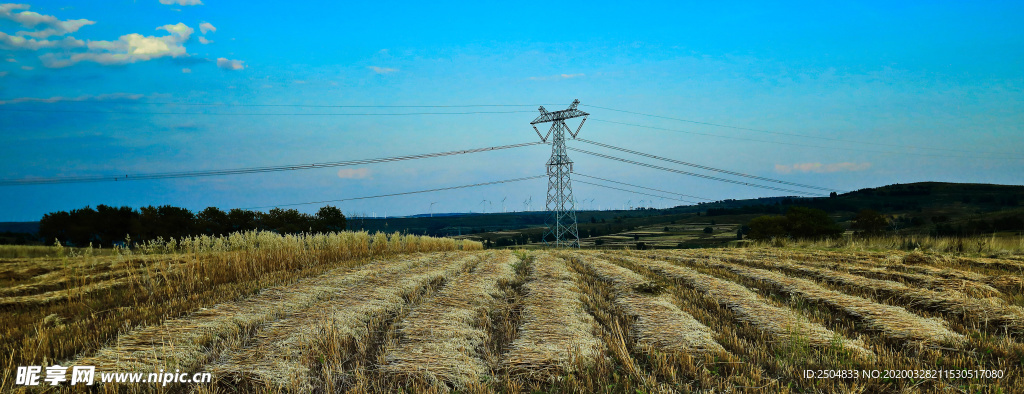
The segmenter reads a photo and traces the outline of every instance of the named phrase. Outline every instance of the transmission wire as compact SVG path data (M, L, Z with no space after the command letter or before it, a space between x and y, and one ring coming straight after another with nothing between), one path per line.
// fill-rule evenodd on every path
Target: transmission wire
M1021 158L1010 152L976 152L944 148L922 147L861 141L801 134L766 130L706 122L637 112L598 106L587 104L580 104L587 106L612 111L677 121L703 125L749 131L772 134L804 138L809 138L850 143L857 143L871 145L901 148L919 149L923 149L976 154L995 154L1008 155Z
M813 196L821 196L823 195L801 191L751 183L689 172L668 168L611 156L576 148L568 147L566 149L594 156L622 162L670 172L729 183L772 190L794 193Z
M255 167L217 170L132 174L121 176L91 176L24 179L12 179L0 180L0 186L13 186L47 184L82 183L91 182L120 181L183 178L246 174L272 172L300 170L370 164L449 156L546 144L542 142L530 142L517 144L443 152L380 158L333 162L264 167Z
M247 210L271 208L286 206L292 206L318 204L332 202L338 202L378 198L398 196L450 190L467 188L490 185L508 183L534 179L545 177L548 175L538 175L536 176L526 177L497 181L457 186L416 191L395 193L371 196L356 197L341 199L299 203L281 204L266 206L241 208Z
M769 182L777 183L813 189L828 191L837 191L839 190L809 185L791 182L741 173L692 163L685 162L673 159L653 155L624 148L587 140L578 137L576 140L582 142L607 148L655 159L698 168L711 171L717 172Z

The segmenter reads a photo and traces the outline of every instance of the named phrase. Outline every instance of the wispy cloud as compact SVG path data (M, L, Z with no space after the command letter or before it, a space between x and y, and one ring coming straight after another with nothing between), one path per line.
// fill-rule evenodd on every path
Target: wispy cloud
M182 73L190 73L193 71L189 68L183 68L182 71Z
M212 31L212 32L216 32L217 28L211 24L207 22L204 22L200 23L199 28L202 34L205 34Z
M199 38L198 36L198 41L202 44L206 45L207 44L213 43L213 41L211 40L209 40L204 37L200 36Z
M358 168L354 169L341 169L337 172L337 176L342 179L362 179L366 178L370 176L370 172L368 168Z
M0 48L11 50L26 50L33 51L43 49L57 48L62 49L68 49L82 47L86 45L85 41L79 40L72 37L67 37L57 40L35 39L22 37L14 35L9 35L0 31Z
M166 5L175 5L173 4L184 6L188 6L203 5L202 0L159 0L160 3Z
M239 60L233 60L221 57L217 59L217 66L222 69L229 70L240 70L245 68L244 62Z
M54 36L61 36L75 32L84 26L97 23L86 19L68 20L62 20L50 15L45 15L30 11L26 11L31 7L27 4L0 4L0 19L5 19L13 21L26 28L32 29L42 25L43 30L29 31L19 31L15 35L39 38L44 38ZM21 10L21 12L11 12L16 10Z
M819 173L825 173L862 171L871 167L871 163L866 162L862 163L847 162L824 164L817 162L811 163L781 164L775 164L775 171L781 173L786 174L796 172L801 172L806 173L810 172Z
M163 36L146 36L136 33L124 35L115 41L87 41L88 52L81 53L63 54L49 53L39 57L45 66L51 68L61 68L70 66L83 61L89 61L105 65L115 65L131 63L165 57L178 57L189 56L183 44L190 38L195 30L182 23L160 26L155 30L165 30L170 34Z
M569 79L582 77L586 75L582 73L577 73L575 74L562 74L549 76L533 77L529 77L530 80L550 80Z
M397 72L400 70L394 68L390 68L374 66L370 66L367 68L378 74L385 74Z
M71 97L57 96L46 98L24 97L7 100L0 100L0 105L24 103L48 103L71 102L99 101L120 100L139 100L146 96L142 94L116 93L111 94L91 95L83 95L75 97Z

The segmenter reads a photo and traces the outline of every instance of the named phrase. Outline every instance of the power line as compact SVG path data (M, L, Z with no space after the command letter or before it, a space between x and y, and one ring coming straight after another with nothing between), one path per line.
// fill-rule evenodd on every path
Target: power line
M581 176L589 178L595 179L607 182L615 183L638 188L661 192L674 195L678 195L688 197L709 201L713 201L711 199L695 196L674 192L640 186L622 182L606 179L604 178L586 175L578 172L574 172L575 175ZM682 200L688 202L695 203L697 202Z
M591 107L612 111L664 119L696 124L740 130L787 136L825 140L849 143L855 143L880 146L915 149L923 149L944 151L973 154L995 154L1008 155L1016 157L1021 157L1016 154L1011 152L981 152L942 148L914 146L861 141L837 138L817 136L796 133L782 132L735 126L671 117L610 108L584 104Z
M1005 158L985 157L977 157L950 155L933 154L906 152L880 151L874 150L852 148L840 147L833 147L812 145L775 141L729 136L666 128L613 121L591 118L593 121L616 124L634 127L691 134L721 138L768 143L821 149L828 149L854 151L898 155L910 155L936 157L959 158L990 160L1005 160Z
M402 161L448 156L516 148L544 144L542 141L516 144L443 152L358 160L305 164L262 167L255 167L202 171L168 172L156 173L131 174L120 176L90 176L0 180L0 186L8 186L75 183L142 180L163 179L232 175L312 169Z
M30 112L53 113L83 113L106 114L151 115L193 115L216 116L404 116L427 115L459 115L482 114L498 114L536 112L534 111L479 111L457 112L419 112L397 113L216 113L194 112L156 112L134 111L102 111L80 110L50 109L20 109L0 108L0 111L9 112Z
M567 149L585 154L622 162L675 173L713 180L747 186L762 188L772 190L794 193L813 196L822 196L818 194L795 190L775 187L773 186L762 185L745 182L735 180L688 172L639 162L588 151L577 148L568 147Z
M267 206L244 208L243 209L247 210L271 208L286 206L292 206L318 204L332 202L338 202L378 198L398 196L450 190L467 188L506 183L542 178L548 175L539 175L537 176L525 177L505 180L473 184L416 191L395 193L379 195L348 198L342 199L300 203L282 204Z
M486 107L533 107L541 105L558 105L556 104L483 104L461 105L320 105L298 104L241 104L219 103L193 103L171 102L114 102L121 104L158 105L206 106L247 107L288 107L311 108L463 108Z
M612 189L623 191L631 193L639 194L661 198L679 201L692 203L693 202L680 199L669 197L651 194L637 191L624 189L611 186L603 185L595 183L588 182L580 180L576 180L576 182L597 186Z
M655 159L698 168L716 172L769 182L784 184L794 186L827 191L838 191L835 189L827 188L791 182L769 178L752 175L701 165L653 155L619 147L592 141L580 138L576 140L586 143L637 155Z

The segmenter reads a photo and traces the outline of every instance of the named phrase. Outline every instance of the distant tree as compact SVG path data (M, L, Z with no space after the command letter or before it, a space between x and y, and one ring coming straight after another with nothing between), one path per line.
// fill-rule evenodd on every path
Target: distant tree
M707 234L712 234L714 230L712 227L705 227L703 230L704 233Z
M667 226L665 227L664 227L663 231L665 232L669 232L670 230L671 229Z
M640 237L640 235L638 234L634 234L633 237L634 237L634 241L639 241Z
M99 204L96 208L95 220L91 223L93 239L100 244L107 246L112 246L115 242L124 241L125 237L131 232L134 223L137 219L138 214L131 207L125 206L117 208Z
M68 231L71 221L71 215L67 212L61 211L45 214L40 221L38 233L43 240L44 244L51 244L56 240L66 243L69 239Z
M831 192L829 196L830 198L834 198L837 197L837 193L833 191L834 192Z
M637 242L635 246L636 250L643 250L647 249L647 245L643 242Z
M309 215L301 213L295 209L286 209L275 208L268 211L264 219L264 224L267 229L282 234L294 234L309 231L313 225L313 218Z
M605 240L600 238L594 240L594 244L597 246L603 245L605 242Z
M748 224L749 229L748 238L756 240L766 240L774 238L783 238L788 236L788 222L785 216L769 216L767 215L754 218Z
M316 224L313 229L318 232L336 232L345 230L347 225L345 216L340 209L332 206L325 206L320 208L316 215Z
M231 232L231 223L228 214L216 207L208 207L196 215L196 221L197 231L204 234L213 235L223 235Z
M257 230L260 228L259 212L239 209L232 209L227 213L228 227L229 232L237 232Z
M869 209L865 209L858 212L854 219L853 228L859 230L866 235L877 235L883 233L888 225L887 220L877 211Z
M840 236L844 230L829 217L825 211L819 209L791 206L786 213L789 235L794 238L832 238Z

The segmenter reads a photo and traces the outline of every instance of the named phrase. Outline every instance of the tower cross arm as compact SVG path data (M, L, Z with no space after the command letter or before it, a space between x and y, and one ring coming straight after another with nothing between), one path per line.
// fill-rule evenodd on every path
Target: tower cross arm
M568 109L551 112L546 111L543 107L539 109L541 113L535 120L530 123L533 125L549 122L563 121L569 119L580 117L588 116L589 114L583 111L577 109L580 100L575 100Z

